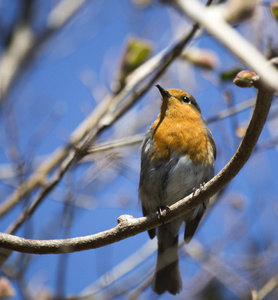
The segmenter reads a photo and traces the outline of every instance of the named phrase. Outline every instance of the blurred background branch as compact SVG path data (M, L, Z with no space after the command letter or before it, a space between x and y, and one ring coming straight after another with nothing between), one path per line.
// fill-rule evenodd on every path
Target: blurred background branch
M3 52L0 61L1 78L0 93L0 105L8 95L12 87L20 75L20 73L31 67L34 62L36 55L43 45L44 43L48 42L52 35L62 28L77 12L86 1L87 0L78 0L73 2L68 0L62 0L53 9L49 14L46 27L38 36L33 31L31 22L33 17L34 1L32 0L23 1L24 10L23 8L22 20L16 23L8 38L7 46L4 53Z

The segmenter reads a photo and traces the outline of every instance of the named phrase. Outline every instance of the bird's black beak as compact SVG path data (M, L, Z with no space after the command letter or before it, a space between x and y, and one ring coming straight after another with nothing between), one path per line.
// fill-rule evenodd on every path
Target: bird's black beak
M160 85L156 85L156 86L159 90L162 96L162 99L166 97L169 98L171 98L171 94L167 91L163 89Z

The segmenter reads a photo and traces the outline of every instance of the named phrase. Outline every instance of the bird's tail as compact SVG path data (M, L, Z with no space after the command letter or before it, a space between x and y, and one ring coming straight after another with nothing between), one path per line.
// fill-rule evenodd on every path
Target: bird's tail
M154 276L153 283L152 287L155 292L160 295L167 291L172 294L176 294L180 292L182 288L182 284L180 274L178 259L178 236L175 237L171 236L165 232L165 234L158 234L158 251L156 269ZM162 226L158 228L158 231L165 230Z

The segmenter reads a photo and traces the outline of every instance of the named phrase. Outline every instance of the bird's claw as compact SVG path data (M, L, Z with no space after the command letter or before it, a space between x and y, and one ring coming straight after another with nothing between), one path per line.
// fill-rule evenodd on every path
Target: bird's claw
M194 187L192 190L193 195L194 197L196 192L198 189L200 194L204 189L204 185L205 187L206 182L204 182L200 184L199 187L199 188Z
M202 182L204 183L201 183L199 187L201 193L203 191L205 186L206 182Z
M169 211L169 209L170 211L169 206L164 206L166 207L158 207L157 212L156 210L156 214L159 221L160 220L163 226L165 226L164 216L163 218L162 213L163 210Z

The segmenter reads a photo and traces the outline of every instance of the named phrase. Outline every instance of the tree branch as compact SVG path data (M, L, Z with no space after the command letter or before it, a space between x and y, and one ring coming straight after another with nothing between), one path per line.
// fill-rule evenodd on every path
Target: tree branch
M179 56L184 47L193 37L199 27L195 24L190 31L162 55L161 54L155 64L156 68L155 73L150 67L148 60L144 65L140 67L141 72L139 76L133 77L132 84L130 83L117 95L112 99L108 97L102 101L100 105L81 123L71 135L69 143L63 147L59 148L47 159L42 163L28 180L24 184L20 186L4 201L0 207L0 217L4 215L8 212L19 202L21 198L25 196L38 187L43 186L43 191L47 189L48 193L54 188L59 181L56 181L57 176L55 176L55 185L52 180L46 184L48 174L61 164L67 169L72 165L72 163L86 154L89 147L97 136L106 128L110 126L117 120L133 105L140 99L165 71L175 58ZM134 91L145 79L145 82L140 90ZM58 170L57 174L64 174L63 170ZM73 154L74 160L68 159ZM81 146L77 144L81 142ZM63 161L68 162L63 164ZM84 138L87 134L88 136Z
M166 223L185 214L203 202L225 186L230 181L234 178L249 158L263 128L271 103L273 95L273 91L263 85L259 81L255 83L258 88L257 101L245 135L235 154L224 168L211 180L207 183L201 191L199 190L172 205L169 209L162 212L162 217ZM119 241L160 225L160 221L157 218L155 212L154 214L136 219L131 216L123 216L119 217L117 226L108 230L92 235L60 240L33 240L25 239L7 234L0 233L0 247L21 252L41 254L53 254L74 252L97 248Z
M272 291L278 286L278 275L277 275L273 277L257 292L257 300L261 300L263 299Z
M195 0L175 0L174 2L181 11L199 24L216 38L235 55L253 71L260 75L265 85L267 85L278 92L278 72L254 46L245 39L231 26L226 21L230 15L229 8L221 5L221 6L206 7Z
M69 0L62 0L50 13L47 22L47 26L43 33L38 36L35 35L29 23L25 21L16 28L11 39L11 43L2 56L0 62L0 105L9 93L12 86L25 66L27 61L29 64L34 58L37 52L40 48L49 38L54 33L66 24L70 19L87 0L77 0L73 1Z

